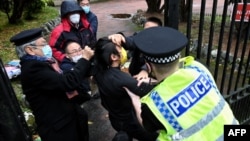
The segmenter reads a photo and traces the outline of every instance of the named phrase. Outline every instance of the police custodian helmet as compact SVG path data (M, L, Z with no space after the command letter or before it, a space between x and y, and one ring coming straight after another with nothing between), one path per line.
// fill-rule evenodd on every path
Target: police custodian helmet
M145 29L133 37L135 43L138 48L143 54L145 58L148 62L151 62L157 64L165 64L170 63L176 60L180 57L180 52L186 45L188 41L188 40L185 35L182 34L182 33L175 29L168 27L150 27L152 28Z

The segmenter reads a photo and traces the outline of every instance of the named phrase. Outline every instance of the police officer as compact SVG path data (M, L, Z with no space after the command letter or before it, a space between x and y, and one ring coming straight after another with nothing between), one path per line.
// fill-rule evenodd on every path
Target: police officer
M90 67L90 62L88 61L93 55L93 51L89 47L85 47L82 52L82 57L78 61L72 71L66 74L62 74L57 63L52 57L52 52L46 41L42 36L42 29L39 28L32 29L23 31L13 36L13 37L9 40L15 44L17 53L21 61L21 81L22 89L30 105L30 107L33 112L37 126L38 133L43 141L88 141L88 133L84 132L81 132L80 122L76 110L76 104L71 99L78 95L77 93L65 93L76 89L82 82Z
M199 62L195 61L193 57L189 56L179 59L181 50L184 48L188 41L184 35L176 30L168 27L153 27L142 31L134 37L134 42L143 54L148 66L158 80L158 83L148 94L137 96L126 88L125 88L131 97L139 119L145 128L152 132L159 131L158 141L179 140L186 140L190 141L203 140L201 141L209 140L213 141L218 140L223 141L223 126L226 124L238 124L228 104L221 95L211 74L207 68Z

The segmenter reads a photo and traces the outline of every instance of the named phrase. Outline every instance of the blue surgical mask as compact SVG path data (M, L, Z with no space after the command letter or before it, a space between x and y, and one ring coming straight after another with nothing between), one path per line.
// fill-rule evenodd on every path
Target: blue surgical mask
M52 58L52 51L50 46L49 45L45 45L42 49L42 51L45 57L50 58Z
M90 6L82 6L83 11L84 9L85 14L88 14L90 10Z

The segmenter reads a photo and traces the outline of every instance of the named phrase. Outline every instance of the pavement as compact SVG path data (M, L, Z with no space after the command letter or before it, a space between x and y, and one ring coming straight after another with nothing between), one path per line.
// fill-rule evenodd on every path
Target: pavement
M97 38L103 37L118 32L122 31L126 35L132 35L136 31L137 27L131 20L131 18L126 18L122 19L118 18L113 18L110 14L129 14L133 15L137 12L138 8L146 12L147 6L146 0L108 0L110 1L96 2L91 3L91 10L97 15L99 23L98 27ZM87 111L89 115L89 123L90 141L111 141L116 132L112 127L109 122L108 113L101 105L100 99L94 99L87 102L83 105ZM201 5L201 0L193 0L193 9L195 12L199 12ZM206 13L210 13L213 5L213 1L206 1ZM217 11L221 13L223 8L224 0L218 0ZM96 89L95 85L92 86ZM163 4L164 0L162 0Z
M147 9L147 5L145 0L109 0L109 1L94 3L91 4L91 10L97 15L99 24L98 27L97 38L109 35L120 31L124 32L129 35L130 33L130 35L135 31L136 25L132 23L131 18L114 18L110 15L113 14L129 14L134 15L138 9L141 9L145 11Z

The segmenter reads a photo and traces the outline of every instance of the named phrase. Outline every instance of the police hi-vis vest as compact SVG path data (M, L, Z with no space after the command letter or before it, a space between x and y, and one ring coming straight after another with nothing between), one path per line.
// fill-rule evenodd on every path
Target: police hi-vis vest
M238 122L235 118L229 106L220 93L216 86L216 84L210 72L201 64L193 59L194 58L190 56L181 59L180 61L184 63L184 67L180 68L177 72L168 77L159 84L149 93L145 96L141 98L141 102L147 104L147 105L156 117L164 126L166 130L161 130L159 135L156 141L173 141L177 140L194 141L223 141L223 129L225 124L238 124Z

